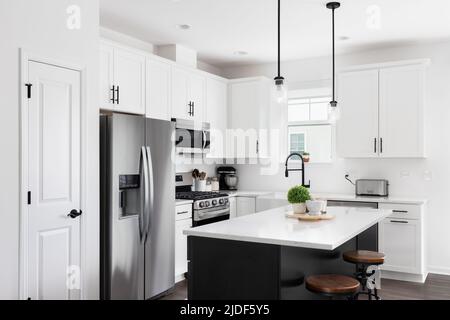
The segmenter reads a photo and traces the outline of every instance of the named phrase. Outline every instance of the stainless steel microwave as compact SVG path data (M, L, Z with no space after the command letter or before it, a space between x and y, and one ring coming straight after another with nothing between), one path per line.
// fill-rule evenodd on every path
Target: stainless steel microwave
M199 123L189 120L175 119L176 124L175 137L175 142L176 152L180 154L204 154L210 151L210 123Z

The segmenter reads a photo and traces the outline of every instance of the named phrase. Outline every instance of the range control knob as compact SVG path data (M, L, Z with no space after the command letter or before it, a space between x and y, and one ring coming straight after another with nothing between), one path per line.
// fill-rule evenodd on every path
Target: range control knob
M224 199L220 199L219 202L219 204L223 205L224 203Z
M203 201L199 203L199 207L201 208L205 207L205 203Z
M212 205L215 206L217 205L217 200L212 200Z
M224 203L226 204L230 201L228 199L224 199Z
M210 206L210 202L209 201L205 201L205 206L208 207Z

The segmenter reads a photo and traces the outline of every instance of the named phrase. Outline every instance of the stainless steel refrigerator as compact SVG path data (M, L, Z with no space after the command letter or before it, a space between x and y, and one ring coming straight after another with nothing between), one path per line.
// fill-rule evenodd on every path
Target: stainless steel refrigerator
M174 181L175 171L173 159L174 151L173 137L174 133L174 122L149 119L139 116L120 114L100 115L100 124L101 220L101 299L149 299L163 294L174 286L174 274L175 190Z

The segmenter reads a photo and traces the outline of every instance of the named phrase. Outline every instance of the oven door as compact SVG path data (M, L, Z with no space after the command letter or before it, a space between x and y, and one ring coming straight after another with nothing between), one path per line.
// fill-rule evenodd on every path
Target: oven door
M222 206L224 207L207 209L198 210L194 210L193 219L193 227L209 224L216 222L230 219L230 210L229 206Z

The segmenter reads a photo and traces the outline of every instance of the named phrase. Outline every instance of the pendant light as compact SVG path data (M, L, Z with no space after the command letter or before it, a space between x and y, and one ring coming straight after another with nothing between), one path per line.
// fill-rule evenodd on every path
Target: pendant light
M340 7L340 2L330 2L325 5L328 9L332 10L332 96L333 96L328 108L328 116L329 120L333 122L339 120L339 109L337 106L337 102L335 96L335 40L335 9Z
M281 0L278 0L278 66L277 64L278 70L278 74L274 79L274 84L273 95L274 99L277 104L283 105L287 103L287 88L284 77L281 76L281 66L280 57L281 53L280 44L280 39L281 33L280 35L281 23Z

